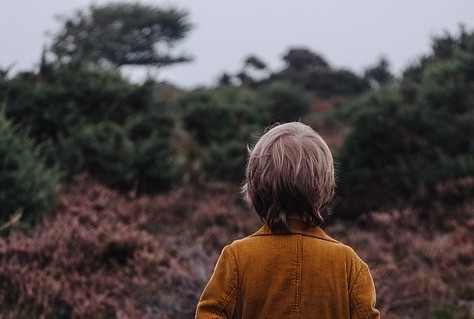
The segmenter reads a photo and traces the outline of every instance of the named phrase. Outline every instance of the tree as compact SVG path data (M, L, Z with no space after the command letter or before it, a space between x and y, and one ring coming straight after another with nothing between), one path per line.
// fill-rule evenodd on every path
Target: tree
M175 44L184 38L191 29L191 24L187 21L189 13L174 8L162 9L154 6L135 3L120 2L99 6L91 5L88 12L78 10L73 17L60 17L63 23L63 29L54 35L50 51L60 60L83 59L100 66L145 65L164 66L176 63L190 61L190 57L182 54L174 56L171 52Z
M390 64L386 57L381 57L376 65L372 66L365 70L364 75L364 79L374 86L374 85L379 87L383 85L391 83L394 81L394 77L390 71Z
M290 48L283 58L286 65L281 71L272 74L262 82L270 83L273 82L289 82L304 89L304 90L325 98L340 95L354 95L362 93L369 88L368 84L363 78L348 70L332 68L328 62L320 55L305 48L295 48Z
M292 69L297 71L301 71L310 68L318 68L325 69L329 68L329 63L321 56L305 48L291 48L285 56L283 56L283 60L287 63L287 68Z

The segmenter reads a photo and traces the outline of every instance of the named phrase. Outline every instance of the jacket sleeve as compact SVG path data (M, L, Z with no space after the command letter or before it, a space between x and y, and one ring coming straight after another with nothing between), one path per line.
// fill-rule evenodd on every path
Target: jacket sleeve
M379 319L380 315L379 311L375 308L376 296L375 288L373 280L368 267L365 263L362 263L361 267L358 272L354 283L350 291L350 306L351 318L364 319Z
M218 260L213 273L202 294L197 306L195 317L197 319L212 319L231 318L233 315L236 303L237 288L238 282L238 274L235 256L230 246L225 246Z

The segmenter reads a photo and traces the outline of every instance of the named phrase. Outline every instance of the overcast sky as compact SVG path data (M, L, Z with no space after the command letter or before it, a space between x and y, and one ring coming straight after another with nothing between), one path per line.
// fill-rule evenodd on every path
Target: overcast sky
M305 47L323 56L335 68L346 68L361 74L364 69L375 64L384 55L390 62L392 71L398 75L405 67L422 55L429 52L432 37L441 35L446 31L457 35L461 24L470 32L474 27L474 0L285 0L178 0L174 1L144 0L139 2L161 6L172 6L190 11L190 22L195 26L187 38L175 48L194 56L194 62L164 68L157 74L158 80L167 80L185 88L214 85L222 72L235 73L242 67L244 58L251 54L261 58L273 71L282 68L282 56L292 47ZM13 64L12 73L37 67L43 47L51 42L47 35L48 31L56 32L62 25L55 19L55 15L72 15L75 9L87 9L90 4L103 4L111 1L67 0L0 0L0 68L6 68ZM137 78L136 72L134 76L127 70L125 75Z

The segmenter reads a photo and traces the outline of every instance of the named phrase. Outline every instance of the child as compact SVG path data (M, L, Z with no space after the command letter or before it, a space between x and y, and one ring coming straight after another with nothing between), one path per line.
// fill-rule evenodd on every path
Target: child
M379 311L375 309L375 288L368 267L351 248L338 242L325 234L319 226L323 221L322 214L334 194L335 182L333 160L330 150L320 135L308 126L296 121L276 126L265 133L249 153L243 195L249 206L257 212L264 224L262 228L252 235L224 247L213 274L203 292L197 307L195 318L201 319L208 318L280 319L299 318L343 319L348 318L380 318Z

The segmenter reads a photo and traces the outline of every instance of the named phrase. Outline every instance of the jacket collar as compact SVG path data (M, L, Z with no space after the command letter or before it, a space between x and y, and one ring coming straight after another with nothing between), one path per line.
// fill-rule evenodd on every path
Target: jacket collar
M317 238L336 243L340 242L336 240L327 235L320 227L316 227L305 229L302 221L294 219L290 219L288 223L291 233L289 234L284 233L283 235L299 234L303 235ZM275 235L265 223L258 231L251 235L251 237L256 236Z

